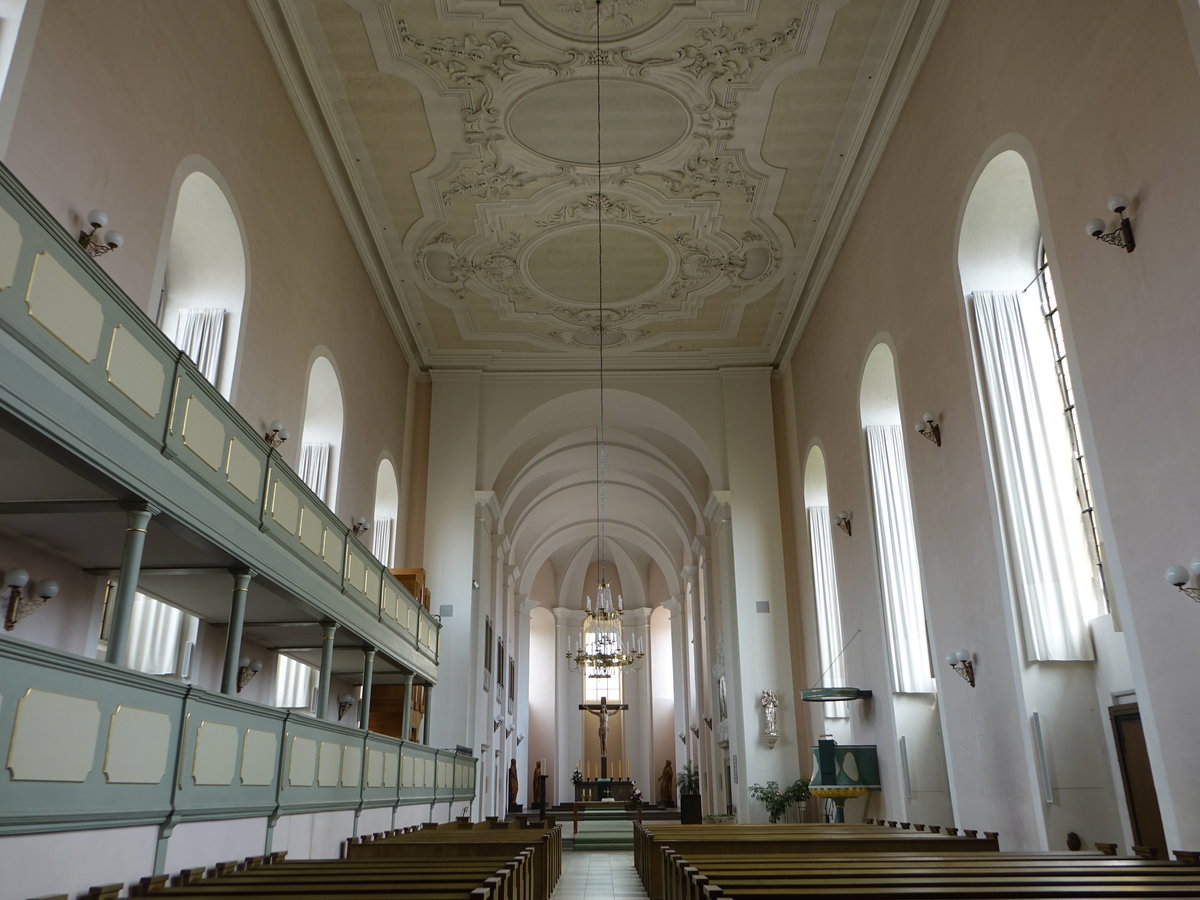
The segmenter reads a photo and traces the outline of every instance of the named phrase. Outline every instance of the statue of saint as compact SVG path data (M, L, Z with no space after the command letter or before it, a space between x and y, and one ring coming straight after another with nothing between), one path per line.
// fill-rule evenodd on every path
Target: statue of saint
M542 764L540 760L536 763L533 775L533 804L540 807L544 802L544 783L542 779Z
M508 775L508 798L510 808L516 806L519 784L516 759L511 759Z
M662 771L658 779L658 789L659 801L666 806L674 806L675 777L673 769L672 761L668 758Z
M778 697L778 691L771 691L763 690L760 701L765 713L766 724L765 725L764 734L771 735L776 735L778 732L777 719Z

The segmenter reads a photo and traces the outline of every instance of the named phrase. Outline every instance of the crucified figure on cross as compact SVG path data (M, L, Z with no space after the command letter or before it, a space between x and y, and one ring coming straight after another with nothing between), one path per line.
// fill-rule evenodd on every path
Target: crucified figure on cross
M606 697L602 697L600 703L580 704L579 709L597 716L599 720L598 733L599 737L601 765L602 772L600 777L607 777L607 739L609 731L609 714L628 709L628 704L608 704Z

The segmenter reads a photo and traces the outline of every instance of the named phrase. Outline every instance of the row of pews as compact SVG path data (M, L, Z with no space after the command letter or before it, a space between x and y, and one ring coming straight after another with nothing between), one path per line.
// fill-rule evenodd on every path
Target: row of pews
M283 852L183 871L173 877L162 875L146 877L128 887L128 896L175 900L394 900L548 900L563 869L561 826L540 822L510 829L503 823L459 821L452 825L439 827L435 823L352 839L343 844L342 859L288 860ZM78 900L115 900L126 886L114 884L93 887ZM65 893L33 900L70 900Z
M852 825L775 825L635 826L635 866L651 900L811 900L818 898L852 898L866 900L1085 900L1104 898L1200 898L1200 861L1195 853L1179 853L1177 862L1086 853L999 852L996 834L956 834L899 827L899 823Z

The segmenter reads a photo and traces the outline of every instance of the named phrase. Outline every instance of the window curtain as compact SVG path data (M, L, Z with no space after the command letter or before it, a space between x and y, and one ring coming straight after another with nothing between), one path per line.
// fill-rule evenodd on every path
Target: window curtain
M807 511L818 629L819 661L822 673L821 687L842 687L848 684L844 660L841 656L843 644L838 592L834 564L829 507L809 507ZM845 701L824 703L826 718L845 718L849 716L848 705Z
M282 708L309 709L312 705L313 690L315 686L317 670L313 667L288 657L280 655L277 659L276 669L274 706Z
M933 688L925 614L902 431L899 425L865 427L874 504L881 579L889 648L892 663L893 689L898 692L931 692Z
M180 310L176 329L175 344L192 359L208 381L215 385L218 377L226 310L219 308L194 308Z
M1028 658L1032 660L1087 660L1095 658L1087 630L1088 620L1104 613L1080 517L1081 513L1072 467L1072 451L1053 363L1054 354L1038 309L1024 309L1018 294L1007 292L975 292L971 298L982 370L984 398L999 475L1001 497Z
M182 611L141 593L135 593L129 634L127 663L128 667L148 674L169 675L174 673L178 657L179 646L185 615Z
M299 476L321 500L327 501L328 478L329 474L331 444L318 442L307 442L302 445L299 467Z
M389 568L393 566L395 519L386 517L374 519L372 538L372 552L379 561Z

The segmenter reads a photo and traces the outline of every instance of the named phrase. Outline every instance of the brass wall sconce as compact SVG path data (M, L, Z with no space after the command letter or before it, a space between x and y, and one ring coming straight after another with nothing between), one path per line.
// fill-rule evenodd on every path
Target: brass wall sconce
M277 448L289 439L290 434L283 424L281 420L274 420L268 425L268 430L264 435L264 440L271 447Z
M834 524L848 536L851 536L852 532L851 522L852 518L851 513L846 510L842 510L834 518Z
M922 414L922 419L916 424L916 431L921 434L929 441L940 447L942 442L941 437L940 426L936 420L933 413L928 411Z
M338 699L338 719L340 722L353 706L355 702L355 697L351 694L343 694Z
M31 580L28 572L21 568L14 568L4 571L4 586L8 592L8 602L4 630L12 631L17 623L40 608L46 601L56 596L59 591L59 584L52 579L42 579L35 582L31 590L26 590Z
M91 257L95 258L123 246L125 238L122 233L114 229L108 229L102 236L98 235L99 230L108 224L108 215L100 209L91 209L85 217L86 223L91 226L91 231L81 230L78 239L79 243Z
M699 727L694 725L689 727L689 729L694 737L699 738Z
M704 716L703 720L710 731L712 730L712 716Z
M354 519L352 523L352 532L357 536L361 536L368 532L370 526L368 521L365 517L359 516Z
M1200 587L1190 586L1194 579L1200 580L1200 559L1195 559L1188 568L1181 565L1173 565L1168 568L1164 576L1166 581L1175 586L1184 594L1194 601L1200 603Z
M971 653L965 649L958 649L955 653L946 657L946 661L973 689L975 686L975 677L973 659Z
M516 737L516 745L518 746L522 743L525 738L525 733L518 733Z
M241 657L238 662L237 683L236 691L240 693L259 672L262 671L264 665L261 660L253 659L246 657Z
M677 735L683 745L684 744L686 747L686 732L681 731Z
M1108 200L1108 209L1120 216L1120 221L1112 230L1108 230L1108 226L1105 220L1099 217L1091 219L1085 227L1086 233L1101 241L1123 248L1128 253L1133 252L1136 246L1130 220L1125 214L1130 202L1127 196L1122 194L1115 194Z
M506 739L511 737L514 729L510 726L505 728L505 733Z
M493 731L496 732L499 728L503 721L502 717L495 717L493 721Z

